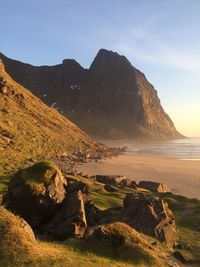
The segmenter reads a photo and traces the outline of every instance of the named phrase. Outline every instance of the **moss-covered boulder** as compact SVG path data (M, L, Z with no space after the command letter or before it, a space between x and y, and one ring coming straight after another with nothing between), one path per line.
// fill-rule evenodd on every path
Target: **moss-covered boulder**
M102 246L102 251L107 250L111 253L113 252L115 256L120 259L124 259L128 261L134 262L138 264L141 263L145 264L145 266L163 266L162 260L158 260L157 253L151 245L150 245L148 240L143 236L135 230L126 224L121 222L120 222L110 224L98 226L96 229L88 239L88 240L93 242L93 246ZM98 248L95 249L98 250Z
M36 242L34 234L31 228L26 221L19 217L6 210L3 206L0 206L0 265L3 266L7 266L6 263L9 262L15 262L15 266L17 266L17 261L20 260L20 257L23 258L29 254L33 248L33 243L35 243Z
M60 171L53 162L42 162L34 165L25 169L20 170L12 177L8 187L8 190L6 194L3 199L3 203L6 208L19 215L23 218L34 228L38 227L46 221L53 215L55 211L60 205L65 197L65 187L67 183L65 179L62 175Z

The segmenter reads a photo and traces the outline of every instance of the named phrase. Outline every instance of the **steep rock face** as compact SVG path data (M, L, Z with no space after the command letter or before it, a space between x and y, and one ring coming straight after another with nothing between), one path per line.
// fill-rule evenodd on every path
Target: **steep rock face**
M132 66L129 61L125 57L111 51L101 49L88 70L83 68L75 60L64 60L62 64L54 66L43 66L37 67L22 63L8 58L0 54L7 70L14 79L28 88L46 103L53 106L87 132L95 136L106 137L136 137L165 138L177 138L182 136L176 130L173 123L162 107L156 91L153 86L149 83L144 74Z

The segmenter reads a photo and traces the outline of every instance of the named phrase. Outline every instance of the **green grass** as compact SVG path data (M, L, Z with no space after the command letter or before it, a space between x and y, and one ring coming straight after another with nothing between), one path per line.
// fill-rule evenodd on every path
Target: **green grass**
M103 210L114 207L118 206L122 206L124 197L126 196L126 194L135 192L135 190L127 187L128 188L120 188L122 189L115 188L118 190L115 192L108 192L105 190L104 189L104 184L87 179L86 179L80 176L70 176L72 175L68 176L67 177L82 181L88 184L90 189L91 190L89 190L93 200L94 204L99 208Z

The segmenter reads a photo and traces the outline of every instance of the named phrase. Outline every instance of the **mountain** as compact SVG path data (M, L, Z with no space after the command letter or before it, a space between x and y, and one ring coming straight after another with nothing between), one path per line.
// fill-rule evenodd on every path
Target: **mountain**
M93 141L75 125L64 117L56 110L49 107L27 90L17 83L6 73L2 61L0 61L0 174L3 166L6 171L6 166L14 164L13 168L24 161L44 158L48 159L57 156L64 155L69 157L89 153L95 153L106 148L102 145L98 144Z
M164 138L179 138L183 136L176 130L172 121L162 107L156 91L153 86L149 83L144 74L131 65L127 58L111 51L101 49L96 56L89 69L84 69L75 60L71 59L63 60L62 64L51 66L34 66L10 59L1 54L0 55L7 71L15 80L27 88L47 104L56 108L68 118L75 123L82 129L93 136L118 138L131 137Z

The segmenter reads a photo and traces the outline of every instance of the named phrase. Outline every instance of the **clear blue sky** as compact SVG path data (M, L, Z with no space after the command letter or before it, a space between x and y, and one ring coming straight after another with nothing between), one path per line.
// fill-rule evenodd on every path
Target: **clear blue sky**
M100 48L104 48L116 51L128 57L132 64L145 73L147 77L157 90L165 111L170 115L179 131L188 136L200 136L200 0L91 0L36 0L32 1L26 0L0 0L1 34L0 51L10 57L36 65L42 65L47 64L51 65L59 63L65 58L74 58L84 67L89 67L93 59Z

